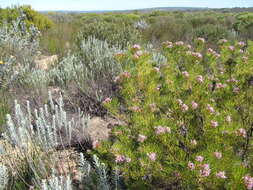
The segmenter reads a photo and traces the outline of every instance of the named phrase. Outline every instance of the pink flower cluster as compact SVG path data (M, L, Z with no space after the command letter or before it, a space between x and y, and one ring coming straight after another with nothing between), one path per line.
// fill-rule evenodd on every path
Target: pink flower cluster
M152 152L151 153L147 153L147 155L151 161L155 161L157 157L156 153Z
M133 106L129 108L131 111L137 112L141 112L141 109L137 106Z
M134 44L132 47L133 50L140 50L141 48L142 47L138 44Z
M201 59L203 58L202 54L198 52L187 51L186 53L189 55L190 55L196 58Z
M249 190L253 189L253 177L252 177L248 175L247 175L243 177L244 183L247 189Z
M227 48L231 51L234 51L235 49L235 47L234 46L230 46Z
M245 42L241 41L237 43L239 44L238 45L242 47L243 47L247 44Z
M226 39L223 39L219 40L219 43L227 43L229 41Z
M212 114L216 113L215 112L214 108L209 104L207 106L207 110Z
M196 79L199 83L203 83L204 81L204 79L202 75L198 75Z
M154 127L155 129L155 133L158 135L166 133L171 133L171 129L169 127L158 126Z
M168 48L172 48L173 47L173 43L169 41L165 41L167 42L163 42L162 45Z
M131 162L131 158L127 157L126 157L123 155L116 155L115 162L118 163L122 163L127 162L127 163Z
M208 177L210 175L211 171L209 164L204 164L201 166L202 168L200 171L200 175L203 177Z
M228 79L227 82L230 83L238 83L239 81L234 78L230 78L232 79Z
M190 162L188 162L188 167L190 170L194 170L195 168L195 167L194 163Z
M220 58L220 54L219 54L211 48L209 48L208 51L209 53L218 58L219 56Z
M227 178L224 171L219 171L221 172L216 173L216 177L218 178L225 179Z
M234 86L233 91L235 94L239 94L240 92L240 88L236 87L235 88Z
M217 90L218 89L225 88L227 85L226 84L218 83L216 85Z
M236 131L236 135L239 136L246 138L247 137L247 133L245 129L243 128L241 128Z
M201 162L205 159L204 158L203 156L196 156L196 161Z
M179 46L183 46L184 44L184 42L182 41L177 41L179 42L175 42L175 45Z
M194 108L194 110L198 108L198 104L194 101L191 102L192 108L193 110Z
M103 104L106 104L111 102L113 100L110 98L106 98L103 102Z
M139 133L137 141L143 143L147 138L148 137L140 134Z
M133 57L134 59L138 59L143 55L143 51L139 50L140 51L136 51Z
M185 104L183 102L181 99L179 99L177 100L180 106L181 106L181 110L184 112L188 111L189 107Z
M222 157L222 153L220 152L216 152L218 151L214 152L214 156L218 159L221 159Z
M211 126L215 128L218 126L218 122L217 121L213 121L212 119L211 124Z
M184 77L188 78L189 77L189 73L187 71L183 71L182 73Z

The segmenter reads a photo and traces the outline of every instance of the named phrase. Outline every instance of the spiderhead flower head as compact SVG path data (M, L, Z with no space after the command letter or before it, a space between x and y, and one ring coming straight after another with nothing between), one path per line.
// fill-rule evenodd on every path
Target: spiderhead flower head
M253 189L253 177L252 177L248 175L247 175L243 177L244 183L247 189L249 190Z
M153 152L149 153L147 153L147 155L151 161L155 161L157 157L157 154Z
M203 156L196 156L196 161L201 162L205 159L204 158Z
M147 136L139 134L138 137L137 141L143 143L147 138Z
M219 171L221 172L216 173L216 177L218 178L225 179L227 178L224 171Z
M198 104L194 101L191 102L192 108L193 110L194 108L194 110L198 108Z
M222 153L220 152L216 152L218 151L214 152L214 156L218 159L221 159L222 157Z
M212 119L211 124L211 126L215 128L218 126L218 122L217 121L213 121Z
M112 100L112 99L108 97L109 98L106 98L103 102L103 104L106 104L111 102Z
M194 170L195 168L195 167L194 163L190 162L188 162L188 167L190 170Z

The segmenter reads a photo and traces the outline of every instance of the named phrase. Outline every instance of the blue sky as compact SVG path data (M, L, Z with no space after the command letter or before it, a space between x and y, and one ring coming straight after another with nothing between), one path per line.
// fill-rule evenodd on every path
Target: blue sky
M21 5L26 4L31 5L34 9L39 10L97 10L113 10L136 9L140 8L163 7L208 7L212 8L233 7L253 7L253 0L0 0L0 7L5 8L3 7L14 5Z

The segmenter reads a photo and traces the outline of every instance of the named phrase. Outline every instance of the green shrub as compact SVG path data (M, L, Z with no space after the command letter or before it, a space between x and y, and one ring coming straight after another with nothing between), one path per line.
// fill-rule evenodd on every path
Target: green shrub
M253 46L252 42L247 49L243 50L245 43L237 43L233 46L223 39L218 53L206 47L203 39L198 39L195 43L196 48L192 49L182 42L173 43L169 42L164 43L162 52L169 61L165 64L159 65L151 59L150 55L142 50L136 45L119 59L123 66L124 71L116 79L120 89L120 94L118 98L106 98L104 104L115 116L125 121L126 125L115 127L111 141L105 143L94 152L100 152L100 156L111 168L117 168L124 177L129 189L244 189L252 185L252 170L252 138L253 122L252 118L253 86L252 66L253 62Z
M78 45L82 39L86 39L91 36L92 36L100 40L105 41L111 46L119 46L123 48L128 46L128 44L133 44L138 42L139 40L139 34L137 30L132 26L128 24L122 23L101 22L97 22L99 23L93 24L95 23L85 24L78 35L77 39L76 41Z

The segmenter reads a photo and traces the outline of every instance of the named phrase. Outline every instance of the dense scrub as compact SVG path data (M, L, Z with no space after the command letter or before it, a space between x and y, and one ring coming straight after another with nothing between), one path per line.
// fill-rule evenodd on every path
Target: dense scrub
M10 22L3 22L0 31L0 84L1 88L0 111L1 140L0 147L0 189L55 189L60 190L109 189L253 189L252 157L253 107L253 46L251 33L252 21L251 13L190 12L165 12L137 13L119 13L66 15L53 13L47 15L56 23L52 28L41 32L32 24L26 24L31 14L25 13ZM115 118L121 121L117 126L111 126L111 133L106 141L92 140L89 133L92 127L89 123L93 116ZM60 60L44 69L35 64L40 52L48 54L60 54Z

